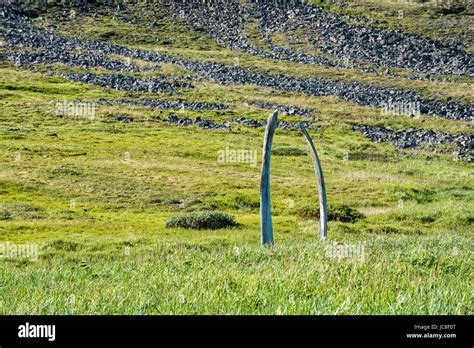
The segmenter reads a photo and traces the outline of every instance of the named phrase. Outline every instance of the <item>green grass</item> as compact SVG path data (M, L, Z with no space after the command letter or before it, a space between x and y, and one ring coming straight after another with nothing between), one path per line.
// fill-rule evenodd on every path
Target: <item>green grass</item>
M5 62L0 67L0 244L33 244L39 247L38 259L0 258L0 314L336 314L473 314L472 272L474 184L473 165L454 160L450 153L434 153L425 149L401 151L388 144L375 144L350 128L352 123L470 132L472 124L425 116L413 119L400 115L383 115L378 110L331 98L321 98L248 86L222 86L202 81L191 90L178 90L175 95L118 91L74 83L44 73L68 67L48 66L37 72L17 69ZM234 117L266 119L270 111L245 103L257 100L314 109L315 123L323 129L311 133L322 162L330 205L341 208L340 214L360 212L364 217L352 222L329 221L329 241L317 241L317 221L314 215L301 215L302 211L316 212L318 204L314 170L302 135L298 132L276 130L271 171L272 210L276 246L270 248L260 247L259 224L259 183L263 130L234 125L232 132L173 126L155 121L154 116L202 117L218 121ZM96 105L96 119L54 116L55 103L65 100L95 101L102 99L156 98L229 103L230 110L202 112L163 110L121 105ZM230 53L209 42L205 45L182 32L171 38L172 43L127 41L132 32L126 25L112 37L147 49L166 50L203 60L230 59ZM234 217L238 226L223 229L203 230L164 227L172 216L216 209ZM257 167L246 163L219 163L218 153L227 148L257 151ZM118 30L118 24L84 22L83 35ZM363 245L363 257L343 258L336 256L334 242L346 248ZM255 59L265 70L278 71L285 63ZM157 73L181 77L185 72L167 65ZM135 121L127 124L111 121L117 115L132 117ZM162 32L173 29L172 24L163 24ZM293 121L305 119L282 116L282 120ZM313 76L324 76L316 67Z
M166 222L165 227L170 228L185 228L199 230L204 230L202 229L210 230L214 230L237 226L234 217L224 213L215 211L202 211L200 212L193 212L185 214L176 215Z
M422 239L413 237L374 238L364 245L364 260L339 259L331 257L330 249L308 236L305 240L280 240L277 247L270 250L251 244L229 240L226 236L195 238L176 235L172 242L161 239L153 244L143 236L86 245L72 246L59 243L44 246L44 256L37 262L6 262L1 269L2 281L2 314L42 313L87 314L226 314L230 313L243 314L358 314L371 313L394 314L472 314L472 284L468 281L471 274L469 255L473 245L465 238L442 235Z

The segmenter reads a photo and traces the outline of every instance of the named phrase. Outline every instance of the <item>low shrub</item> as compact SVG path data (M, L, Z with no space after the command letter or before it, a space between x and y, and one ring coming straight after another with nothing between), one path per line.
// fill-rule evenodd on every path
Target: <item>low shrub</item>
M307 155L307 152L298 148L283 146L279 147L277 147L272 150L272 155L279 156L303 156Z
M437 14L448 15L459 14L465 11L468 6L467 0L447 0L443 1L439 1L437 2L437 6L435 8L435 13Z
M234 217L222 212L214 211L202 211L200 212L193 212L180 215L174 216L166 222L165 227L168 228L174 228L205 229L218 229L235 226L237 225Z
M357 210L351 207L341 204L333 203L328 205L328 221L336 221L353 223L365 217L364 215ZM320 219L320 213L319 206L315 207L313 206L311 207L303 207L298 211L298 215L303 218L310 219Z
M11 213L7 210L0 210L0 220L10 220L12 218Z

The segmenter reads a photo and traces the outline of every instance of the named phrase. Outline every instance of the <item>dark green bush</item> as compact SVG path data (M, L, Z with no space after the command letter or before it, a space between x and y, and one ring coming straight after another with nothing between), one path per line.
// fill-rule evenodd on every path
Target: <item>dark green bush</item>
M215 211L203 211L199 212L186 213L182 215L174 216L166 222L165 227L170 228L177 227L181 228L200 229L218 229L235 226L237 225L235 221L234 217L224 213Z
M346 205L336 203L328 204L328 221L336 221L353 223L365 217L364 215L357 210L353 208ZM320 213L319 206L315 207L313 206L311 207L303 207L298 211L298 215L304 218L309 219L320 219Z

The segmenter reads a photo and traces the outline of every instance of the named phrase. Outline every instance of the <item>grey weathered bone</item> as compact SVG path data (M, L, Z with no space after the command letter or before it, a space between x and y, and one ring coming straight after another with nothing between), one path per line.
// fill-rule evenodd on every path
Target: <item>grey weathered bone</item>
M267 124L265 131L262 160L260 191L260 206L261 228L261 243L264 245L269 245L273 244L273 236L271 212L270 199L270 161L272 144L274 133L278 123L278 112L274 112L268 117Z
M312 140L304 126L300 125L301 130L306 138L310 150L317 181L318 189L318 193L320 209L319 232L318 237L322 240L327 239L327 227L328 213L327 202L326 189L323 175L322 168L317 152Z

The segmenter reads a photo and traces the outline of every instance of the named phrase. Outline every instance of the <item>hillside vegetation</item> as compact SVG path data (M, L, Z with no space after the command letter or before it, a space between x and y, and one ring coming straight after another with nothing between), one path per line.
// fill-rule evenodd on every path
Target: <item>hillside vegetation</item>
M68 7L55 4L24 8L0 7L0 245L37 245L39 257L4 257L0 261L0 314L473 314L473 233L474 211L473 140L472 37L472 8L445 13L431 4L365 0L345 1L343 5L320 1L292 13L275 2L273 14L246 1L232 2L210 9L196 3L181 13L180 2L168 9L140 2L121 7L100 5ZM271 167L271 189L275 247L260 246L259 189L263 134L267 116L277 108L281 126L276 130ZM317 240L318 198L314 172L305 141L298 127L301 122L309 129L322 163L330 206L329 238L325 243ZM420 113L415 116L382 109L383 103L420 105ZM331 34L358 48L342 56L338 40L331 40ZM273 27L269 17L276 16L280 26ZM402 47L407 56L399 57L397 47ZM232 159L232 151L243 156Z

